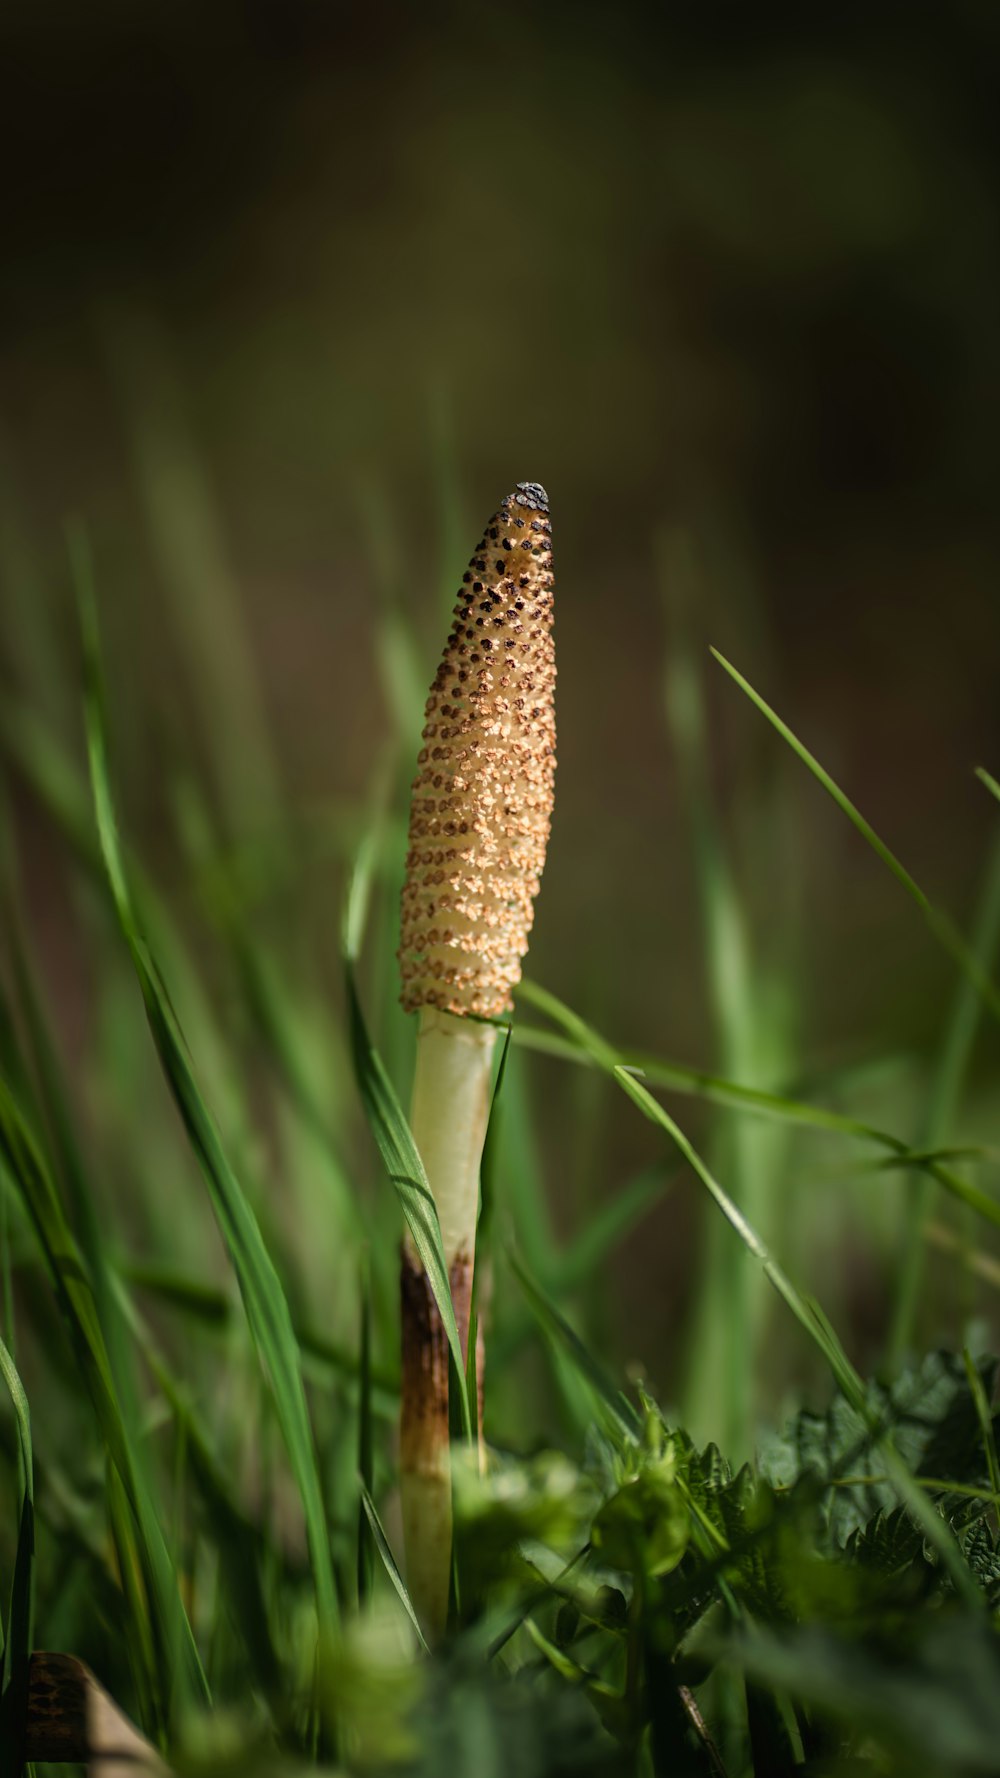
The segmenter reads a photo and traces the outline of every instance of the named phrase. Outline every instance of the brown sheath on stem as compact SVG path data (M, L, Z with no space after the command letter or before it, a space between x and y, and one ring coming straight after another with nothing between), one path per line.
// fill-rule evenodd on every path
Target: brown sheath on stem
M429 696L411 806L399 953L403 1006L422 1015L410 1122L437 1208L463 1354L468 1341L481 1155L487 1120L495 1029L489 1023L508 1012L527 946L551 820L555 758L551 535L547 495L537 483L520 483L493 517L463 579L451 631ZM414 1604L430 1639L441 1637L447 1615L451 1538L447 1343L421 1262L407 1239L402 1264L403 1377L400 1470L408 1581Z

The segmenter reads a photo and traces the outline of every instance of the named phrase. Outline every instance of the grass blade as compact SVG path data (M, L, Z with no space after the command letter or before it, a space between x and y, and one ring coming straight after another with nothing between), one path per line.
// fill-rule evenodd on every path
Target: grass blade
M983 768L979 766L974 774L996 800L1000 803L1000 784L995 777Z
M967 1347L963 1351L964 1364L982 1436L993 1500L995 1510L1000 1496L1000 1459L998 1455L992 1412L987 1397L982 1375Z
M820 1307L800 1293L746 1217L719 1184L677 1124L630 1069L617 1061L612 1047L579 1016L549 994L533 988L531 997L548 1011L578 1043L589 1049L595 1060L610 1073L643 1115L666 1133L695 1172L749 1252L762 1267L766 1277L825 1358L842 1393L872 1432L890 1477L903 1504L939 1554L957 1589L966 1602L981 1607L982 1595L948 1526L927 1500L870 1409L862 1382Z
M483 1261L489 1262L492 1246L502 1113L502 1095L506 1074L512 1031L510 1024L503 1027L503 1045L490 1104L480 1169L480 1206L476 1240L477 1272Z
M514 1042L580 1065L612 1071L617 1067L642 1075L649 1086L700 1098L733 1110L870 1143L886 1151L893 1164L929 1173L949 1192L991 1222L1000 1223L1000 1204L947 1167L933 1152L916 1151L900 1137L842 1113L755 1088L635 1052L619 1051L547 989L523 979L516 992L561 1027L566 1036L519 1024L513 1027Z
M957 1590L966 1603L980 1607L984 1601L950 1528L928 1501L869 1406L863 1384L820 1306L800 1292L749 1222L714 1177L677 1124L635 1077L623 1068L614 1069L619 1085L648 1119L665 1131L687 1160L749 1252L760 1264L766 1277L825 1358L843 1395L870 1429L898 1495L919 1528L936 1549Z
M18 1445L21 1495L13 1577L3 1648L2 1682L0 1686L0 1778L18 1778L21 1767L22 1736L28 1689L29 1662L33 1644L34 1521L34 1488L30 1413L25 1392L11 1354L0 1339L0 1372L14 1408Z
M798 756L922 912L932 932L973 985L994 1016L1000 1019L1000 991L985 973L950 917L937 908L859 810L794 733L739 672L718 650L713 648L712 655Z
M373 1485L374 1458L371 1377L371 1322L370 1283L367 1265L363 1257L360 1296L360 1381L358 1435L358 1463L362 1487L370 1496ZM364 1507L363 1500L359 1500L357 1551L357 1582L359 1606L363 1606L371 1594L373 1575L373 1546L371 1528Z
M123 1418L88 1271L69 1226L53 1182L30 1125L7 1082L0 1075L0 1155L23 1200L43 1250L108 1454L120 1477L134 1518L144 1579L161 1657L171 1672L179 1706L210 1702L208 1689L152 1498L145 1486L127 1426Z
M429 1652L428 1645L421 1629L414 1609L371 1496L363 1480L359 1479L360 1502L372 1534L374 1546L380 1557L390 1580L400 1600L423 1650Z
M210 1328L226 1329L234 1310L230 1296L220 1288L131 1260L122 1266L122 1277L137 1289L146 1292L190 1320ZM305 1364L327 1384L331 1375L357 1387L360 1372L358 1356L295 1320L294 1331ZM372 1411L385 1419L394 1419L399 1413L399 1373L372 1365L371 1370Z
M371 850L369 846L358 862L348 890L343 926L343 954L353 1055L357 1085L373 1135L431 1285L450 1348L452 1382L456 1385L465 1436L472 1437L472 1424L460 1342L454 1314L436 1204L408 1124L383 1063L368 1034L356 985L355 967L360 948L371 868Z
M727 1076L766 1083L768 1075L781 1078L787 1046L787 1010L792 997L775 995L741 897L710 780L702 672L690 631L700 589L689 550L680 535L663 539L662 583L670 630L664 673L664 704L676 762L701 911L703 965L717 1053ZM709 1421L721 1428L725 1447L735 1464L751 1454L756 1416L757 1352L764 1338L770 1306L764 1282L747 1271L721 1225L708 1213L683 1395L685 1421L696 1437L706 1432ZM736 1200L758 1226L767 1229L774 1219L787 1135L780 1127L743 1122L713 1131L713 1148Z
M263 1241L255 1215L226 1156L217 1126L200 1095L177 1020L160 976L137 925L124 868L111 793L102 702L100 694L95 619L89 597L82 600L88 671L86 715L92 786L101 850L119 921L137 975L151 1031L163 1071L205 1179L210 1199L235 1271L248 1323L267 1380L304 1513L320 1633L326 1643L339 1618L320 1478L301 1369L301 1357L284 1291Z
M930 1090L918 1140L929 1148L948 1139L976 1036L981 1003L969 979L958 982ZM897 1368L912 1341L922 1280L926 1225L931 1214L934 1174L928 1169L922 1173L910 1198L889 1348L889 1364ZM1000 939L1000 842L995 843L987 868L986 879L972 937L972 952L984 973L990 971Z

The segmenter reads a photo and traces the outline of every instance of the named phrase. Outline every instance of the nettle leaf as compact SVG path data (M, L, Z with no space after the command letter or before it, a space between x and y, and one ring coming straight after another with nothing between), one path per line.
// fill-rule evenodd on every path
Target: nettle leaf
M735 1610L742 1603L760 1617L785 1620L790 1610L784 1591L780 1553L791 1539L794 1564L801 1550L814 1543L815 1502L800 1492L781 1498L746 1465L735 1474L714 1445L696 1453L682 1433L675 1436L687 1442L689 1455L683 1472L685 1500L692 1526L692 1537L680 1568L662 1593L662 1604L671 1614L677 1636L682 1637L724 1596Z
M759 1472L778 1489L788 1489L811 1471L827 1488L826 1507L830 1537L840 1547L879 1515L892 1516L898 1504L898 1494L885 1475L872 1431L843 1396L837 1395L824 1415L804 1411L780 1433L769 1433L759 1442L758 1459ZM944 1483L984 1487L988 1480L988 1465L975 1402L961 1356L941 1351L929 1355L916 1370L905 1372L889 1386L874 1381L866 1384L866 1396L880 1427L892 1431L895 1448L914 1474ZM982 1504L948 1495L947 1487L941 1489L950 1522L959 1526L981 1513ZM996 1378L996 1360L983 1359L977 1368L988 1398Z
M687 1476L689 1488L695 1498L702 1499L726 1489L733 1480L733 1471L731 1465L714 1443L710 1443L702 1452L692 1451L688 1463Z
M965 1543L965 1552L973 1573L986 1593L990 1605L995 1607L1000 1600L1000 1547L985 1518L980 1518L972 1528Z
M847 1558L862 1568L871 1570L886 1578L898 1577L911 1568L923 1554L923 1539L904 1508L900 1507L887 1514L880 1509L864 1527L852 1533L845 1547Z
M988 1463L976 1406L962 1356L939 1352L928 1357L917 1376L924 1389L915 1388L912 1402L904 1406L897 1443L905 1455L909 1444L913 1448L912 1464L917 1473L965 1483L986 1483L989 1478ZM997 1360L983 1357L976 1366L988 1402L996 1384ZM1000 1416L993 1417L994 1433L1000 1423Z

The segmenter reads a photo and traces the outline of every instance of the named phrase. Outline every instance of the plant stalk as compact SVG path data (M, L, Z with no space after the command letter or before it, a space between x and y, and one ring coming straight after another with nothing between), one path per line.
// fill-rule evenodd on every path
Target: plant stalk
M488 1118L495 1031L490 1025L426 1007L421 1011L410 1123L437 1208L463 1359L467 1360L479 1194L479 1171ZM411 1599L429 1643L442 1639L447 1623L451 1565L452 1521L449 1445L448 1346L430 1285L409 1234L403 1244L401 1275L402 1351L402 1402L400 1456L401 1497L408 1584Z

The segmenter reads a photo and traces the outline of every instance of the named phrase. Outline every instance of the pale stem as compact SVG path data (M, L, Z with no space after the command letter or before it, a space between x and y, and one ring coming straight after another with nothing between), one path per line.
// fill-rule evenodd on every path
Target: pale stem
M444 1252L463 1355L467 1356L481 1159L489 1112L491 1072L496 1033L490 1025L425 1008L421 1013L410 1123L439 1214ZM447 1344L423 1269L408 1234L404 1241L402 1288L403 1334L403 1388L400 1461L402 1510L409 1590L429 1641L439 1641L446 1626L451 1556L451 1490L449 1443Z

